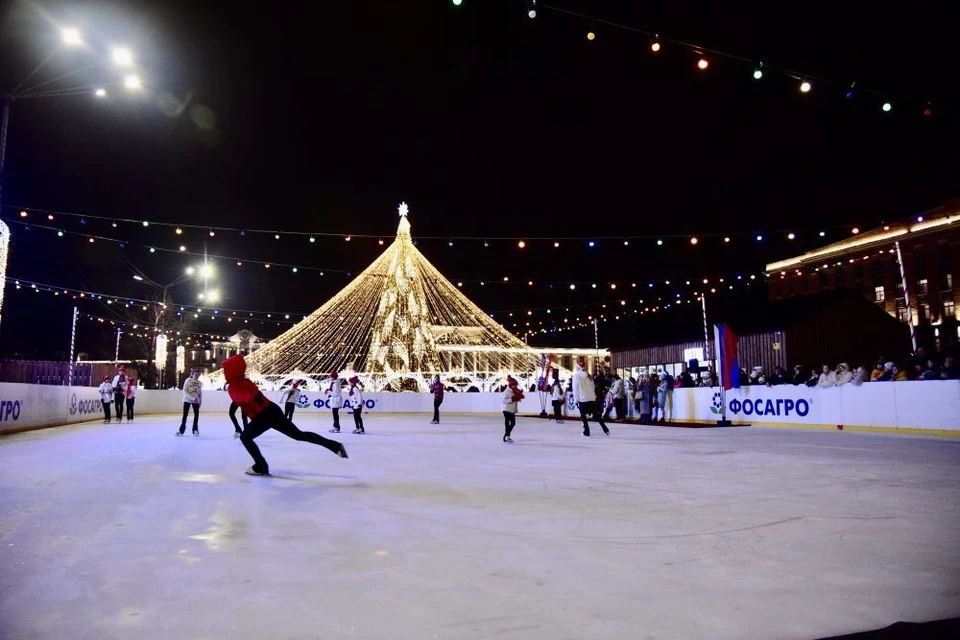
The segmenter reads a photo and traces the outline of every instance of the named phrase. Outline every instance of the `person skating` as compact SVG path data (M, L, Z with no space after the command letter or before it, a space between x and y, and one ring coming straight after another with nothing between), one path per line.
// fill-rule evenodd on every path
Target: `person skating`
M588 373L583 370L582 363L577 361L573 381L573 388L574 398L579 408L583 425L582 437L590 438L590 430L587 416L591 416L598 421L603 430L604 434L609 436L610 432L603 420L601 411L598 406L594 382Z
M126 392L128 387L129 381L126 375L126 369L124 365L119 365L117 374L113 379L112 385L114 392L114 401L116 417L116 422L121 424L124 414L124 410L126 399Z
M126 394L126 402L127 418L128 422L132 422L134 419L134 406L138 391L137 380L134 378L129 378Z
M114 400L114 396L113 387L108 376L103 376L102 383L98 389L99 394L102 402L104 414L104 423L108 425L111 421L111 405Z
M191 370L191 374L184 382L182 387L183 395L183 411L181 424L177 433L178 436L183 436L186 428L186 422L191 406L193 409L193 419L192 432L194 436L199 436L198 420L199 416L199 409L202 403L202 382L199 381L199 369L195 368Z
M437 374L429 390L434 394L433 405L434 410L432 424L440 424L439 408L443 401L444 393L444 387L440 380L440 376Z
M551 388L551 401L554 411L555 420L558 424L563 423L562 416L562 407L564 400L564 392L559 380L555 379Z
M364 434L365 432L362 418L362 414L364 399L360 387L360 382L358 376L354 376L349 379L350 387L348 395L348 400L352 409L355 425L354 434Z
M339 442L325 438L315 433L298 429L292 422L286 419L278 406L265 397L255 384L245 377L246 363L243 355L235 355L223 362L223 369L230 398L250 420L240 437L241 442L254 460L254 464L245 471L250 475L269 475L269 466L254 440L268 429L272 428L295 440L308 442L322 446L342 458L348 458L345 447Z
M502 411L504 416L505 426L505 430L503 438L503 443L513 443L511 436L512 431L516 424L516 415L518 407L518 402L525 398L523 392L519 387L518 381L508 374L507 379L508 386L504 391L501 398Z
M337 372L332 372L330 378L331 382L327 392L329 405L332 411L333 421L333 428L329 430L332 433L340 433L339 410L343 405L342 392L342 386Z
M281 403L284 407L284 414L287 419L292 421L296 405L296 400L299 396L299 381L294 381L291 386L283 391L281 395Z

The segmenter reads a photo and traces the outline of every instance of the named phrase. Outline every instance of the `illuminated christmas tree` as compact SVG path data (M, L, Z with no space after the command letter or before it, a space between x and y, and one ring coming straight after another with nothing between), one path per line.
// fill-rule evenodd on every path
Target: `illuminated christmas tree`
M425 390L434 373L446 381L463 386L489 387L509 374L528 379L537 375L544 349L530 348L475 305L429 263L412 242L406 203L399 205L400 222L395 240L378 258L343 289L315 312L247 357L250 375L268 385L299 378L317 385L333 371L355 373L376 388Z

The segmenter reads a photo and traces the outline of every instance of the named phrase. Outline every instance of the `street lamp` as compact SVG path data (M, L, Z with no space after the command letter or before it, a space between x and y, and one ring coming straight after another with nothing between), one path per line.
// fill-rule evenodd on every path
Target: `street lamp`
M133 65L133 56L130 49L123 47L121 48L115 48L112 53L112 61L118 66L125 67Z
M107 98L107 89L101 85L96 85L64 87L57 84L78 74L98 66L105 61L100 60L48 80L28 85L29 81L35 76L64 48L78 48L85 44L80 31L73 27L65 27L60 30L61 43L11 90L0 89L0 205L2 205L2 191L4 184L4 169L11 107L14 101L28 99L92 95L100 99ZM6 270L6 257L10 236L9 228L0 221L0 287ZM123 47L113 50L112 59L117 66L131 67L134 61L132 52L127 48ZM142 82L139 76L131 73L124 78L124 84L130 91L142 89ZM0 290L0 314L2 314L3 295Z
M63 43L68 46L78 46L82 44L82 38L80 32L74 28L64 28L61 32Z

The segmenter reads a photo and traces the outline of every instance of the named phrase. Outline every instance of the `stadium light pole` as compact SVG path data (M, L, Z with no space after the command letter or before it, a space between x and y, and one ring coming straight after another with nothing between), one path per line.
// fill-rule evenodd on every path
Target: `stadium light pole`
M51 79L29 85L28 82L41 71L60 52L65 49L78 48L84 45L83 37L77 28L67 27L60 30L61 41L13 90L0 92L0 213L2 211L6 153L11 108L14 102L30 99L59 98L84 95L104 99L108 96L105 84L60 86L61 82L103 64L102 60L80 67ZM124 72L123 84L128 91L135 92L142 89L142 80L132 69L134 62L134 55L126 46L112 50L111 61L113 65ZM11 235L9 227L0 219L0 319L2 314L8 247Z

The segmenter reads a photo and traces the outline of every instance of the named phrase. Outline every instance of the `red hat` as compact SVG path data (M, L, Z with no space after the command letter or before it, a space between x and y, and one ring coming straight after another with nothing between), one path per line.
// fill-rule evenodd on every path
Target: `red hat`
M509 374L507 377L508 386L516 386L518 385L518 381L511 376Z
M102 380L104 382L108 382L110 381L110 377L108 376L104 376Z
M349 379L350 384L355 385L357 385L359 382L359 378L356 376L354 376Z
M294 381L292 384L292 388L296 389L297 388L299 387L299 381Z
M338 378L338 373L335 371L330 374L330 376L333 380L334 379Z

